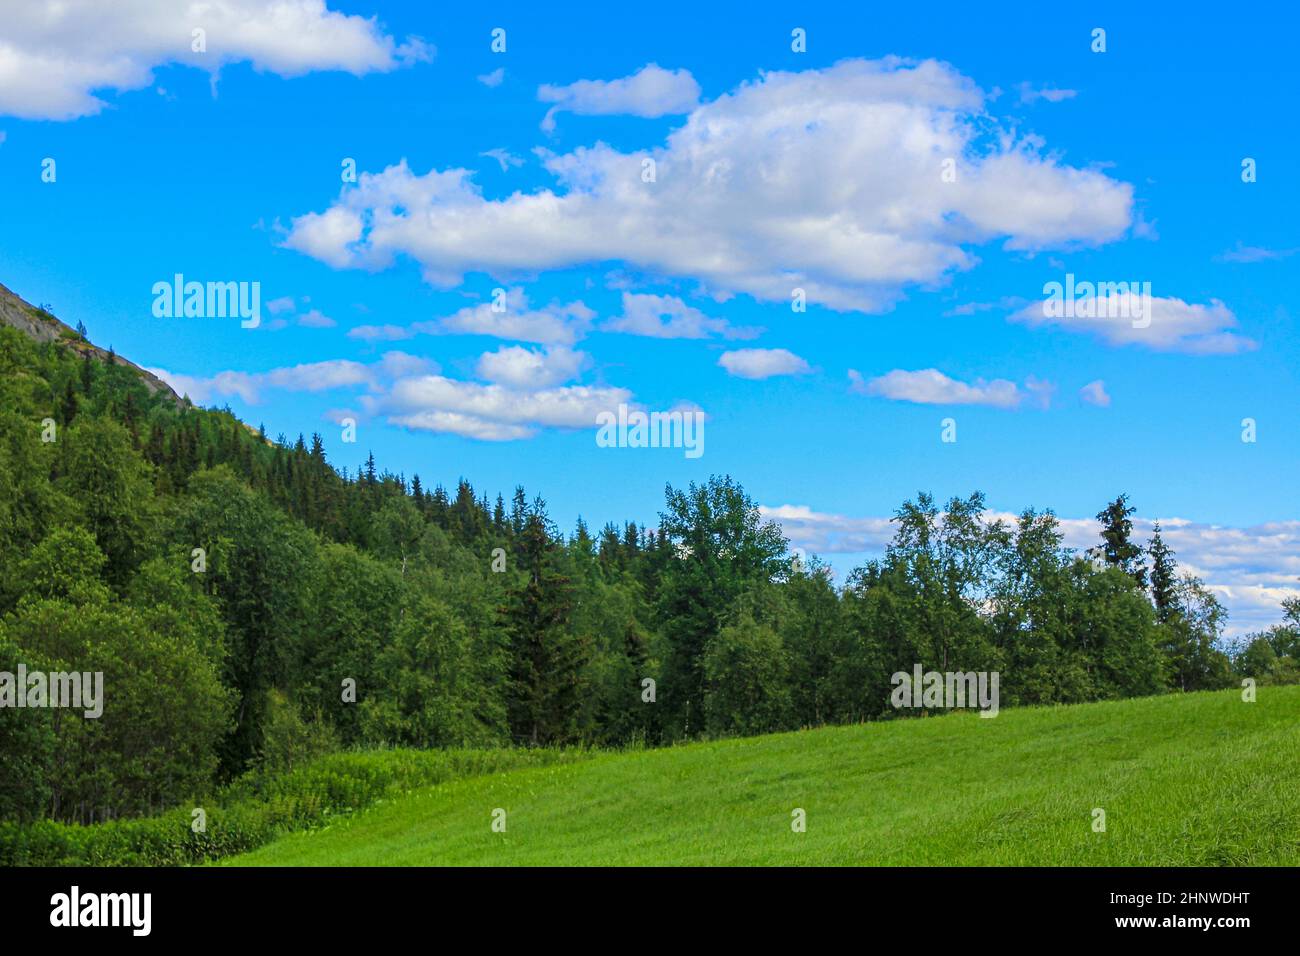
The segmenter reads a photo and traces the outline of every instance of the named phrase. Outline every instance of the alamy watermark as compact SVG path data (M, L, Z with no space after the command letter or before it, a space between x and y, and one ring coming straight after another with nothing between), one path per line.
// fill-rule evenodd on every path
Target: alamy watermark
M683 448L687 459L699 458L704 453L704 412L699 410L678 410L667 412L646 412L638 410L629 411L627 404L619 404L617 412L603 411L596 415L596 424L600 426L596 436L597 447L636 448Z
M86 719L97 719L103 714L103 672L56 672L28 671L25 664L19 664L17 673L0 670L0 708L61 708L82 709Z
M923 672L921 664L915 664L912 674L897 672L892 675L891 682L895 687L890 696L891 703L896 709L907 708L950 709L979 707L981 718L997 717L999 709L999 672Z
M257 328L260 324L260 305L261 301L260 282L212 282L186 281L183 274L177 273L171 281L158 281L152 287L154 316L160 318L215 318L240 317L242 328Z
M93 927L129 927L135 937L149 936L151 929L151 892L100 893L88 892L83 893L78 885L72 885L68 893L55 893L50 899L51 911L49 920L51 927L62 928Z
M1151 282L1076 282L1074 273L1067 273L1064 283L1052 281L1043 285L1042 315L1048 319L1101 318L1130 319L1134 329L1144 329L1150 326L1152 301Z

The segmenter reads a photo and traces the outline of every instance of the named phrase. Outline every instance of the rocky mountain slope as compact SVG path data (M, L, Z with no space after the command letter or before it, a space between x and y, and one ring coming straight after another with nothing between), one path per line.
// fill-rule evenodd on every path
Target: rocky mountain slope
M81 355L88 354L102 362L112 361L135 371L152 393L160 393L180 406L185 401L168 385L158 377L120 356L115 356L84 339L72 328L48 312L23 300L4 285L0 285L0 324L11 326L39 342L57 342Z

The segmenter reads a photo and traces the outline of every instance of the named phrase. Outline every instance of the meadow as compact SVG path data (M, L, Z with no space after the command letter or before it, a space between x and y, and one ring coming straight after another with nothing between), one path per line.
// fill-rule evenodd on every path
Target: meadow
M506 770L418 789L315 830L291 834L224 863L235 865L1032 865L1262 866L1300 864L1300 687L1260 687L1256 702L1245 703L1239 690L1003 711L995 720L969 713L872 723L590 756L577 762ZM491 827L497 810L505 810L504 833ZM805 832L791 826L804 810Z

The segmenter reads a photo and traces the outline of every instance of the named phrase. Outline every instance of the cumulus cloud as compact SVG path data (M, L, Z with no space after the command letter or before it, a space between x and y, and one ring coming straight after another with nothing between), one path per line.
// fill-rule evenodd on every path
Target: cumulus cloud
M785 349L767 349L755 348L727 351L722 354L717 364L725 369L730 375L748 379L765 379L773 376L803 374L812 370L804 359Z
M336 321L315 308L309 308L297 315L293 315L298 310L298 303L293 296L282 296L266 302L266 309L275 319L260 326L265 330L274 331L287 327L291 317L298 326L309 328L332 328L338 325ZM302 304L305 308L310 302L310 297L303 297Z
M579 301L564 304L554 303L534 309L521 288L506 289L503 311L495 311L492 301L465 307L446 317L403 325L389 324L356 326L347 333L349 337L371 342L403 340L426 334L471 334L546 345L570 345L585 335L596 313Z
M951 405L983 405L1002 408L1017 408L1028 395L1044 405L1050 400L1052 385L1030 377L1023 391L1015 382L1004 379L988 381L979 378L973 383L965 383L950 377L935 368L914 371L896 369L868 381L856 370L849 370L850 387L853 392L922 404Z
M420 325L421 330L434 330L451 333L486 335L498 338L549 345L569 345L585 334L596 314L580 301L564 304L554 303L538 308L531 308L522 289L507 289L504 311L494 311L491 302L466 307L430 326Z
M331 360L258 372L224 371L209 377L192 376L161 369L149 370L199 404L234 395L249 404L260 404L267 391L318 392L351 389L361 410L331 409L329 417L377 418L409 430L460 435L489 442L531 438L543 429L596 429L598 413L616 410L621 403L636 408L631 391L612 386L559 385L580 372L589 357L563 348L534 351L512 346L480 356L476 372L486 383L453 379L440 374L437 363L399 351L388 352L377 362L367 364L346 360Z
M211 376L195 376L162 369L149 370L197 403L207 404L232 395L251 405L262 403L269 391L312 392L348 390L359 411L335 408L327 416L379 419L405 429L457 435L487 441L507 441L531 438L544 429L596 429L598 413L617 410L620 405L639 408L631 391L620 387L563 384L580 376L590 362L590 356L563 343L534 349L512 344L480 355L474 367L478 382L444 377L435 362L400 351L388 351L372 364L340 359L276 368L263 372L223 371ZM401 326L370 326L352 330L351 335L371 341L444 333L449 321L455 330L493 334L543 329L547 321L571 318L575 306L554 306L532 311L516 289L509 303L520 311L513 317L491 312L490 304L463 310L446 319ZM524 322L528 329L513 327L511 322Z
M649 118L690 112L696 105L700 95L700 87L687 69L666 70L651 62L631 76L610 81L582 80L563 86L545 84L538 89L538 100L554 104L542 120L542 130L554 129L556 113L563 111L587 115L608 115L621 114Z
M1111 398L1106 390L1104 381L1099 379L1091 382L1082 387L1078 393L1084 402L1100 407L1109 407L1111 403Z
M505 441L533 437L541 427L569 429L595 428L598 414L630 402L633 396L628 390L614 387L570 386L536 389L515 388L500 384L484 384L454 380L436 374L397 380L386 395L378 398L368 396L363 399L371 413L382 415L392 424L413 430L455 434L487 441Z
M1228 635L1263 629L1281 620L1280 602L1286 597L1300 595L1300 521L1280 521L1244 527L1227 527L1174 518L1159 519L1163 540L1174 552L1181 571L1201 577L1229 611ZM795 548L824 555L843 554L880 555L892 539L895 526L889 517L855 517L816 511L804 505L761 506L762 515L778 522ZM1059 523L1064 545L1082 554L1100 541L1100 527L1094 518L1060 518ZM1134 518L1134 539L1146 543L1152 534L1154 520ZM986 519L1013 522L1016 516L1002 512L989 512Z
M605 331L620 332L649 337L671 339L701 339L717 336L728 339L749 339L761 334L762 329L747 327L733 327L724 319L710 317L676 297L624 292L622 296L623 314L604 323L602 327Z
M1035 327L1053 325L1072 331L1088 332L1115 346L1140 345L1159 351L1193 354L1233 354L1258 348L1255 341L1234 331L1238 325L1237 317L1224 303L1216 299L1207 304L1190 304L1178 298L1142 297L1130 291L1075 300L1074 315L1052 314L1063 310L1049 308L1049 300L1031 304L1012 314L1011 320Z
M436 365L426 360L399 352L388 352L379 362L368 364L339 359L278 368L263 372L223 371L209 377L193 376L158 368L147 369L183 395L187 395L197 404L206 404L219 398L235 396L251 405L261 403L264 391L317 392L361 386L377 389L392 378L436 369Z
M853 518L835 514L818 513L805 505L787 505L773 507L760 506L760 512L764 518L778 522L792 545L803 551L820 554L853 553L881 553L894 537L895 525L890 517Z
M533 350L518 346L503 347L496 351L482 354L477 364L477 374L481 379L515 388L538 388L552 386L576 377L588 362L589 355L563 347L540 350Z
M290 77L321 70L338 70L358 75L388 71L431 56L432 48L414 36L399 42L384 32L376 19L330 11L322 0L126 0L109 4L96 0L64 0L56 4L6 2L0 46L0 113L28 119L66 120L99 112L107 103L97 94L106 90L121 92L150 87L154 68L178 62L216 74L227 63L250 62L256 69ZM194 51L193 30L203 29L206 51Z
M789 302L792 288L803 288L810 300L837 310L887 310L908 286L937 283L977 262L967 245L995 241L1022 251L1108 242L1125 234L1132 224L1133 188L1096 170L1066 166L1036 143L997 129L982 91L945 63L849 60L821 70L768 73L694 109L661 146L625 153L601 142L563 155L538 151L556 185L485 200L470 171L457 168L417 175L403 161L343 189L331 207L294 218L285 244L335 267L385 268L401 254L417 261L430 284L451 288L473 270L504 277L616 261L658 275L695 278L716 298L743 292L761 300ZM957 159L956 182L942 181L947 158ZM643 181L643 161L655 160L655 181Z
M477 81L490 88L494 88L500 86L504 79L505 73L505 69L502 67L485 74L477 76Z

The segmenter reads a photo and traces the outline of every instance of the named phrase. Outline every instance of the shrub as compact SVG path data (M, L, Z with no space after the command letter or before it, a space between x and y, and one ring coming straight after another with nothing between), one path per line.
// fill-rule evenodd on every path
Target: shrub
M384 798L460 778L528 766L541 766L581 759L583 751L535 749L529 750L403 750L335 753L287 773L254 772L227 786L210 800L198 803L206 813L205 829L197 834L192 829L192 807L178 807L152 818L121 820L87 826L44 820L30 824L0 822L0 866L177 866L202 864L252 850L289 832L320 827L335 817L360 810Z

